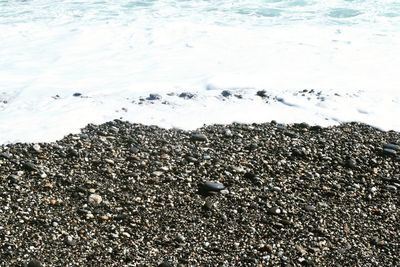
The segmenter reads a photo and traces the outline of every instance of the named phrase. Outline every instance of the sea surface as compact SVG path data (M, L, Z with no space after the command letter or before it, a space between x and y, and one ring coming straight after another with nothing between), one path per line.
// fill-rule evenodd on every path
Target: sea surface
M100 123L117 118L133 122L186 129L194 129L204 124L240 122L246 123L276 121L283 123L304 122L326 126L348 121L361 121L385 130L400 130L400 120L396 118L400 113L400 0L238 0L234 1L204 0L172 0L100 1L0 0L0 143L54 141L69 133L74 133L89 123ZM194 97L180 97L181 92L190 92ZM265 90L265 98L256 95L259 90Z

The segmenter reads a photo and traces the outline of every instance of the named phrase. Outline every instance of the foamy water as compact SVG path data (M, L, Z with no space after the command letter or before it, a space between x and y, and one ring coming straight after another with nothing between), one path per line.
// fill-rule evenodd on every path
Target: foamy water
M88 123L99 123L118 118L135 122L188 129L193 129L209 123L252 122L265 122L273 119L285 123L305 121L312 124L331 125L346 121L361 121L386 130L400 130L400 121L395 118L400 112L400 2L393 0L314 1L310 0L178 1L167 0L127 1L0 1L0 143L46 141L58 139L71 132L76 132ZM158 93L162 99L154 101L142 101L151 93ZM184 99L177 96L182 92L196 93L196 98ZM264 89L270 97L269 101L256 96L256 92ZM221 96L221 90L229 89L233 95L226 98ZM72 95L78 92L83 94L77 98ZM301 93L303 89L314 92Z

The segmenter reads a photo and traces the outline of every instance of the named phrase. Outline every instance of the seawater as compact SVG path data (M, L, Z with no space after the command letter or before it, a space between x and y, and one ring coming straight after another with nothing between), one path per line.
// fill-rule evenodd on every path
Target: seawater
M317 123L357 120L392 129L400 129L399 125L387 119L391 112L397 111L400 83L398 72L400 65L400 3L396 0L338 0L324 1L302 0L174 1L170 0L124 1L55 1L44 0L8 1L0 0L0 100L4 101L0 106L1 143L19 140L32 140L25 133L27 127L34 127L44 140L57 138L92 121L99 122L116 117L110 110L115 110L122 100L130 100L150 92L157 93L192 91L203 97L201 103L206 106L199 117L190 106L176 103L174 111L154 106L146 111L149 116L128 113L123 116L133 121L153 123L169 127L193 128L203 123L239 121L263 121L274 117L284 120L292 115L294 105L308 111L306 120ZM250 90L267 89L270 93L297 103L269 116L255 115L256 109L246 117L233 111L243 108L238 104L230 112L237 115L213 121L211 92L224 89L242 90L244 95ZM330 96L336 94L344 97L340 99L328 97L325 103L304 103L295 96L296 92L305 89L316 89ZM194 112L194 116L187 116L183 111L179 117L166 115L176 112L183 105L183 110ZM355 103L361 115L352 116L348 106ZM88 96L89 100L70 98L76 91ZM64 126L60 128L59 118L64 120ZM232 108L224 103L226 111ZM55 95L60 101L54 103Z

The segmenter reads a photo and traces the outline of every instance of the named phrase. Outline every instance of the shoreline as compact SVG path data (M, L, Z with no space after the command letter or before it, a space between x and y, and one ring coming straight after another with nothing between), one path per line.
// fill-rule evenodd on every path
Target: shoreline
M79 134L71 134L56 142L44 143L14 143L0 146L0 235L2 266L151 266L273 266L277 265L298 266L331 266L335 264L358 266L369 264L387 266L394 266L399 262L398 195L400 188L400 132L382 131L362 123L346 123L331 127L310 126L304 123L283 125L278 123L211 125L190 131L135 124L116 120L99 125L88 124Z

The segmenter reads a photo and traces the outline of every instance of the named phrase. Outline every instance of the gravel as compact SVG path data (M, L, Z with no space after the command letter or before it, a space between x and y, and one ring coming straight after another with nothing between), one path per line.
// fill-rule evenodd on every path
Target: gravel
M101 125L87 125L82 132L52 143L28 144L19 143L0 146L0 266L260 266L398 266L400 258L399 217L400 159L397 152L400 141L400 133L392 131L385 132L363 124L349 123L327 128L302 124L285 125L274 122L262 124L239 124L206 126L194 132L114 121Z

